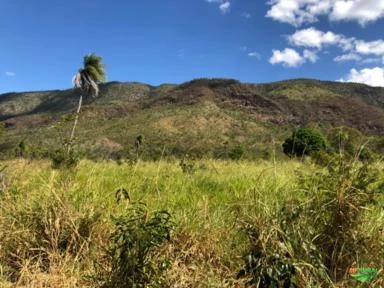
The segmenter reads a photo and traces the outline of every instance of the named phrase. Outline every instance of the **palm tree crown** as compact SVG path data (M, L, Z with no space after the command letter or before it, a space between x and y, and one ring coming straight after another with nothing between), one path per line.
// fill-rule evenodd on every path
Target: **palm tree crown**
M89 94L95 97L99 94L99 89L97 84L105 80L105 66L102 62L102 58L94 53L92 53L85 56L83 62L83 68L79 69L78 73L74 76L74 87L79 88L87 94Z

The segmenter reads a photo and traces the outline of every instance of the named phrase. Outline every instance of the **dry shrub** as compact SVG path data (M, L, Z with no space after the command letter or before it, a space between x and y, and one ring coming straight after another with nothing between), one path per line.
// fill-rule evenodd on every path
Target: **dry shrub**
M11 199L2 203L1 212L8 218L0 220L0 235L2 240L1 244L0 263L7 278L13 282L17 283L23 275L24 271L31 271L31 266L35 269L34 273L50 273L53 264L59 261L53 261L52 255L65 255L72 258L74 262L80 262L86 258L93 235L93 227L98 220L100 215L91 211L81 213L68 204L64 197L60 197L52 191L55 197L46 201L40 199L20 206L12 204Z

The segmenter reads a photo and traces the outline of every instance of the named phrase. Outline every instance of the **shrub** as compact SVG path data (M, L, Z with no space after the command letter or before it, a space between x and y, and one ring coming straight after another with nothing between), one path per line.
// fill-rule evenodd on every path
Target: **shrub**
M370 251L369 243L367 243L364 235L358 232L362 221L363 215L369 205L375 203L377 195L381 192L379 171L372 165L367 163L363 164L354 161L350 162L346 162L341 159L338 164L334 165L328 167L328 172L316 174L310 181L316 182L316 192L321 193L322 197L315 199L309 208L312 212L313 226L316 225L318 234L316 242L317 245L324 255L324 263L331 278L336 281L343 279L347 270L355 262L361 259L363 255L359 255L359 251Z
M312 152L322 150L327 148L327 143L325 137L318 131L311 128L300 128L293 132L291 137L286 139L282 146L284 153L290 156L296 156L300 157L311 154Z
M64 149L58 149L49 155L52 161L52 167L53 169L66 168L73 168L77 166L81 159L81 155L77 150L73 149L72 148L68 154Z
M173 228L173 224L170 214L166 211L156 211L151 215L144 204L137 204L128 210L126 214L112 219L115 225L115 230L111 236L108 251L111 267L107 276L104 287L113 288L126 287L130 288L137 287L147 287L146 285L156 281L162 271L162 266L157 268L155 264L151 259L151 253L166 240L170 240L170 233Z
M306 223L303 210L301 206L295 203L284 206L270 221L257 219L246 227L247 236L250 242L250 249L244 258L244 267L239 272L237 277L248 277L248 286L257 287L264 287L268 288L283 287L291 288L302 287L302 283L313 285L322 282L330 282L326 275L326 269L322 263L322 255L313 243L312 237L308 237L308 230L304 228Z
M332 165L336 157L338 156L333 153L329 152L330 151L318 150L320 151L316 151L311 154L311 158L313 159L315 163L321 166L325 166Z
M355 129L350 127L343 127L332 128L328 133L328 140L333 151L338 153L348 160L355 158L365 162L373 160L375 157L374 151L380 151L375 146L375 144L371 145L366 137L359 131Z
M341 157L335 158L327 168L305 176L300 179L298 188L312 197L309 201L291 200L283 206L278 213L274 213L271 220L255 218L248 225L246 230L250 244L250 248L244 259L244 267L238 275L248 277L248 284L257 287L332 287L331 282L337 283L346 280L348 269L355 264L374 263L380 263L381 249L377 250L377 238L369 237L360 229L364 215L370 205L378 202L384 183L379 171L373 163L368 164L352 160L348 162ZM367 251L378 250L378 255L367 255Z
M30 147L24 142L26 141L21 141L18 145L18 147L16 149L16 157L24 157L28 156L28 155L30 151Z
M359 228L362 223L363 216L369 205L376 203L382 189L383 181L380 177L380 174L374 163L360 162L353 159L347 161L340 154L340 157L334 157L332 164L327 166L327 170L321 170L300 180L300 187L310 195L314 195L311 201L306 204L306 218L310 219L307 229L313 230L316 237L315 244L321 252L323 256L324 265L326 266L329 277L336 282L344 279L349 268L352 264L366 260L365 256L366 252L371 250L372 245Z
M3 201L1 213L13 221L3 221L0 223L2 242L2 250L0 254L0 267L3 269L4 275L12 281L16 281L23 275L23 269L27 263L41 271L47 272L53 264L57 255L65 255L73 257L79 261L85 258L89 250L89 246L92 240L92 233L95 224L99 221L101 214L91 210L83 212L80 212L67 205L63 205L64 198L57 194L56 197L29 201L26 203L13 206L9 199ZM19 193L15 187L13 194Z
M141 134L137 136L135 140L135 146L136 150L138 150L144 142L144 136Z
M235 146L229 151L228 156L233 160L239 160L244 154L244 149L242 145L238 144Z
M189 156L187 155L182 158L182 159L179 163L180 168L181 168L183 173L190 174L194 174L196 172L197 168L193 162L187 159L185 159Z
M350 127L346 127L342 126L343 127L337 127L329 130L328 135L328 142L330 146L336 153L341 151L346 153L350 155L354 155L362 144L363 136L361 132L355 129Z

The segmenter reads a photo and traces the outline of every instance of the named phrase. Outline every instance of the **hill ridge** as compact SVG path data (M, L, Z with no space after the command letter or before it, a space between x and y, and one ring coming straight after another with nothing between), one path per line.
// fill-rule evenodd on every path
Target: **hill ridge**
M224 143L240 143L257 150L277 139L277 143L290 134L293 127L312 126L325 130L333 127L346 126L360 130L363 134L380 136L384 136L384 88L378 88L360 84L334 82L306 79L294 79L264 84L244 83L234 79L214 79L200 78L180 84L165 84L154 86L138 82L110 82L100 85L100 94L98 98L85 97L77 133L79 143L83 143L85 149L107 149L132 145L136 136L142 133L156 149L165 145L171 146L174 151L217 151L223 148ZM63 121L75 112L81 91L72 89L39 92L9 93L0 96L0 120L7 126L5 141L0 147L15 147L22 139L27 139L31 144L46 147L56 146L64 138L71 124ZM111 143L110 147L100 147L101 143ZM51 128L59 126L61 130L56 132Z

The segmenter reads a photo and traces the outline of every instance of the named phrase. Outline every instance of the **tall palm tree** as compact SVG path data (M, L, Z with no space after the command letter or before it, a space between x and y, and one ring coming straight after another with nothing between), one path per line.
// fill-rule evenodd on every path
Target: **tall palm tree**
M78 73L75 76L73 81L74 87L80 89L81 93L73 127L71 133L67 152L70 152L75 131L78 121L79 114L81 109L83 96L89 96L96 97L99 93L98 83L99 83L105 80L106 73L105 72L105 66L102 61L102 58L94 53L91 53L83 57L83 68L79 69Z

